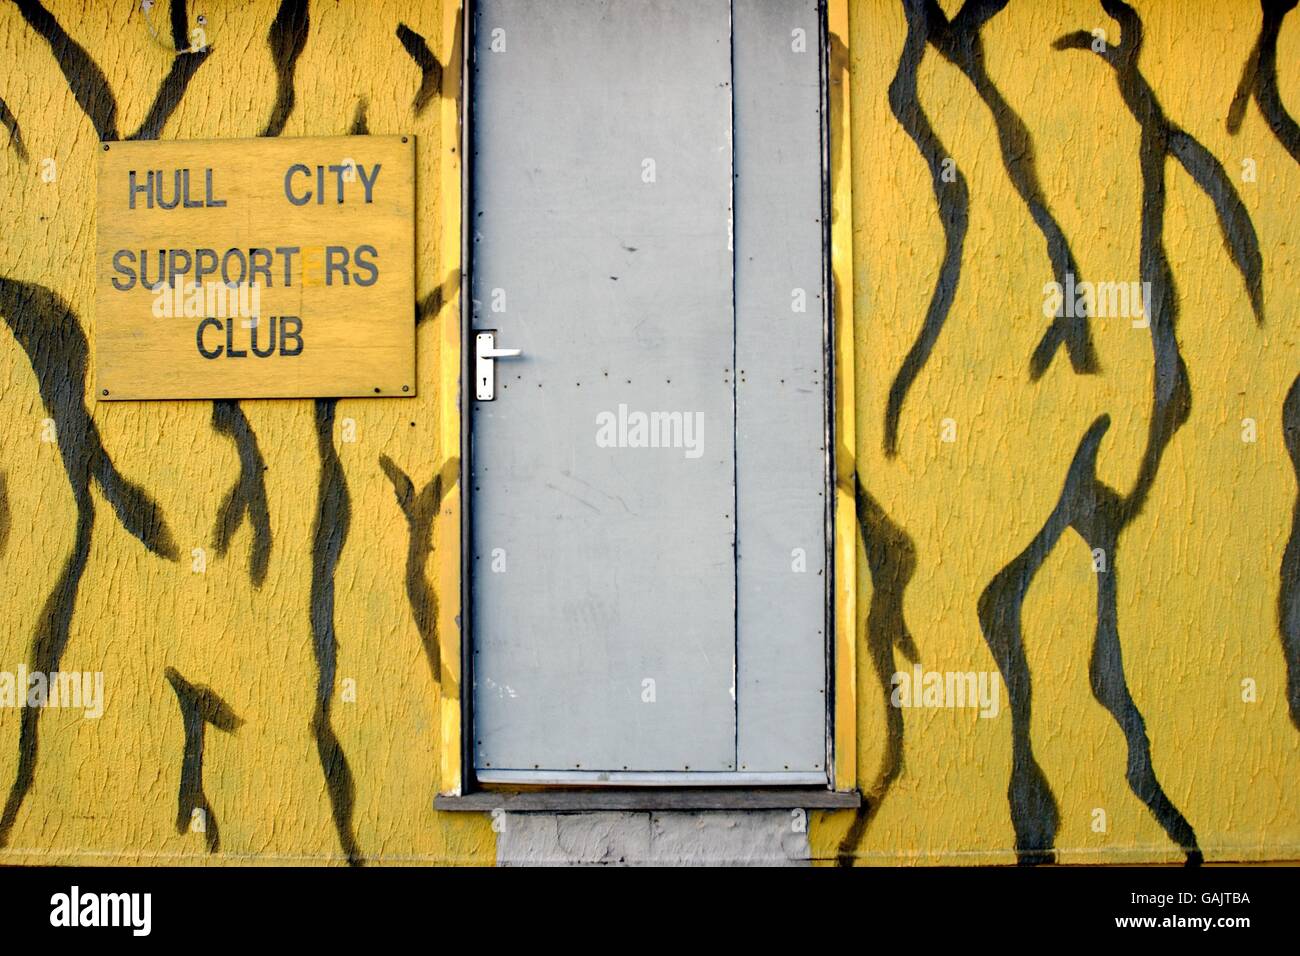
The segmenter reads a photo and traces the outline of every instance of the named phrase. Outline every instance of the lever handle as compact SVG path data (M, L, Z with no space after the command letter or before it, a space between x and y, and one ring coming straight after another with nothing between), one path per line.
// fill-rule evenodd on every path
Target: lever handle
M497 348L495 344L495 330L478 331L475 336L476 350L475 376L476 382L476 399L480 401L490 401L495 399L495 359L521 356L521 348Z

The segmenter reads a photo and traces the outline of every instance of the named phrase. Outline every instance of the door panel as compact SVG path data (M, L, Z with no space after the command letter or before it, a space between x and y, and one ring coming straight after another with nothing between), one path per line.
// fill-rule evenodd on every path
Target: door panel
M725 0L569 0L560 4L489 0L475 4L472 80L471 287L473 329L497 329L497 347L523 349L520 358L496 360L497 399L475 403L472 415L471 523L475 765L482 778L497 770L576 771L724 771L736 768L732 253L729 248L731 179L730 4ZM660 447L638 447L637 413L680 413L660 421Z
M826 457L825 453L824 298L821 78L819 47L819 4L814 0L735 0L733 17L735 158L736 417L738 532L737 545L739 770L753 772L824 771L826 760Z

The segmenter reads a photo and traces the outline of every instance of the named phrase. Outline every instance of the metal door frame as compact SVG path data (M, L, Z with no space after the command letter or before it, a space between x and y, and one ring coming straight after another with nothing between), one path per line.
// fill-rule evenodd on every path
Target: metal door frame
M458 222L448 224L442 235L460 245L452 258L445 247L442 256L458 267L457 318L459 379L455 391L460 469L451 516L457 517L459 612L455 617L459 648L459 714L455 760L442 759L441 800L485 789L529 785L555 789L567 787L682 788L745 787L822 789L847 793L855 788L856 663L854 654L856 537L856 507L851 473L846 495L845 472L854 470L851 451L841 449L836 440L853 442L851 201L848 162L848 76L832 78L834 44L847 51L848 0L817 0L822 104L821 135L822 170L824 422L825 569L826 759L824 772L811 776L732 771L616 772L565 771L562 782L549 772L545 784L529 778L530 771L496 772L500 782L480 784L474 766L472 571L472 398L465 385L474 381L471 282L473 266L472 219L473 161L467 154L472 142L473 100L474 0L448 3L443 18L449 62L444 69L442 163L452 162L459 184L443 176L444 217L451 207ZM448 203L450 188L459 185L459 203ZM848 317L842 328L836 317L842 312ZM836 761L837 751L849 755L846 761Z

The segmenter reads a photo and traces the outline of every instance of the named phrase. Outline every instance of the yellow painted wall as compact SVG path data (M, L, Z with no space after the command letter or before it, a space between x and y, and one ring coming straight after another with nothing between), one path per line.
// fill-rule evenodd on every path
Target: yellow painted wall
M341 861L343 853L311 727L318 683L311 624L313 536L322 468L312 401L253 401L241 403L264 459L272 542L265 582L257 589L250 581L251 524L242 522L224 559L214 555L215 516L240 471L235 442L213 429L211 402L96 404L85 394L113 463L157 500L180 557L174 562L153 555L123 529L96 486L93 540L75 606L63 668L105 671L107 708L99 721L52 709L43 713L36 778L0 858L9 861L89 860L202 862L209 858L203 834L176 833L177 793L184 741L179 703L164 675L167 666L219 695L244 722L233 734L206 728L203 784L219 825L222 860ZM352 827L362 858L388 862L491 862L495 845L488 821L472 814L435 815L437 694L405 588L409 527L379 459L385 455L421 490L440 469L436 348L438 317L429 317L418 326L419 398L339 401L332 433L350 501L350 522L334 576L338 680L331 718L355 785ZM66 301L93 342L94 163L99 137L75 99L50 47L10 3L0 6L0 45L7 66L0 95L19 122L28 157L0 148L0 275L46 286ZM417 297L437 289L439 103L436 93L418 114L413 105L423 74L395 35L403 23L438 49L442 14L435 2L311 3L307 36L294 72L295 101L282 135L341 135L350 131L362 99L369 132L418 136ZM41 610L73 546L76 511L57 445L41 441L44 410L31 363L6 328L0 353L5 427L0 447L11 516L7 550L0 559L1 669L26 662ZM191 5L191 23L203 11L211 50L164 129L167 138L248 137L264 133L275 108L278 75L267 38L278 4L215 2ZM117 100L118 126L129 133L140 125L174 57L166 3L153 13L162 43L154 40L136 3L48 2L44 6L101 68ZM6 792L16 773L20 711L0 708L0 780ZM206 573L192 572L194 547L207 550ZM40 179L45 156L58 163L55 182ZM342 702L343 680L355 680L355 703ZM341 441L344 419L355 422L355 442Z
M1177 336L1192 384L1191 416L1170 443L1143 511L1120 536L1117 560L1119 629L1129 687L1146 720L1155 769L1169 797L1191 823L1207 860L1300 857L1300 811L1294 784L1300 765L1300 735L1287 714L1285 667L1275 607L1297 485L1283 440L1282 403L1300 366L1296 337L1300 170L1251 102L1238 135L1229 135L1224 119L1262 23L1257 4L1147 1L1136 5L1146 33L1138 63L1170 121L1186 129L1221 161L1250 213L1263 257L1264 322L1256 326L1241 276L1224 250L1213 204L1176 162L1166 160L1167 206L1163 237L1178 294ZM915 572L904 592L904 617L926 670L988 670L994 665L975 610L982 590L1039 532L1061 495L1068 467L1086 430L1104 412L1113 421L1098 450L1098 478L1123 492L1133 486L1152 414L1152 333L1116 317L1091 323L1101 372L1076 375L1062 352L1038 382L1030 381L1029 360L1045 329L1042 287L1053 278L1042 238L1004 169L992 116L964 75L930 47L920 64L920 103L969 186L969 227L952 311L902 410L897 457L884 454L884 415L890 386L922 325L943 253L943 233L927 167L890 109L887 94L908 29L900 3L851 3L857 424L859 479L915 546ZM1095 2L1012 3L981 30L988 75L1031 132L1042 191L1075 252L1082 280L1138 280L1142 209L1139 127L1120 95L1114 70L1090 51L1054 50L1051 42L1074 31L1104 28L1111 43L1120 39L1118 24ZM1059 860L1073 863L1184 859L1127 784L1125 737L1088 687L1098 582L1089 548L1067 530L1026 593L1022 631L1033 683L1032 739L1060 808ZM859 782L883 798L853 852L868 861L1014 862L1007 792L1011 766L1009 714L983 721L968 710L905 710L902 772L890 788L877 782L886 760L885 705L867 656L859 652ZM1281 100L1300 110L1300 16L1292 14L1281 27L1278 57ZM833 815L813 829L818 855L835 856L846 827ZM1243 418L1257 421L1258 441L1242 442ZM1257 682L1257 703L1243 703L1241 681ZM1242 182L1243 158L1256 161L1257 182ZM956 442L941 442L941 422L955 420ZM1096 808L1106 811L1107 833L1091 829ZM864 567L863 596L873 587Z
M105 672L107 707L99 721L52 709L41 713L33 782L1 838L0 862L343 862L348 852L367 862L491 862L496 844L486 817L432 812L438 778L438 696L407 582L411 531L392 479L426 490L453 451L439 448L438 341L450 310L438 310L440 98L397 35L401 23L449 60L437 2L311 3L282 135L340 135L357 128L418 136L417 297L420 398L340 401L332 411L307 401L241 403L261 456L271 544L264 582L256 586L254 523L241 521L224 556L216 554L217 514L241 475L238 442L214 427L211 402L101 404L60 361L73 337L55 321L65 307L93 343L94 164L104 100L69 87L68 44L41 37L42 9L102 70L121 137L141 127L175 58L166 4L146 17L130 3L47 2L0 6L1 97L22 141L0 129L0 306L0 463L5 489L0 515L0 671L32 663L34 639L57 633L58 607L72 609L61 668ZM1123 495L1134 485L1152 414L1153 335L1123 319L1092 320L1099 372L1076 374L1062 351L1036 382L1028 363L1045 329L1042 286L1053 278L1043 239L1002 164L993 117L966 76L929 45L916 72L919 103L969 190L968 226L952 307L900 410L896 455L884 450L888 391L921 329L944 255L940 208L925 161L888 102L908 28L901 3L850 2L856 449L860 485L898 533L870 535L883 567L916 562L906 582L859 558L857 775L867 810L812 815L811 847L825 861L1015 862L1015 839L1008 802L1012 736L1010 710L984 721L969 710L904 710L893 776L887 705L873 661L867 617L878 589L901 595L903 621L926 670L996 670L977 612L980 595L1045 525L1085 431L1103 413L1111 418L1097 455L1097 478ZM1191 415L1171 439L1140 513L1124 527L1113 562L1126 683L1146 722L1155 772L1209 860L1300 857L1300 733L1289 717L1277 605L1297 483L1283 440L1282 405L1300 364L1294 333L1300 167L1250 101L1235 136L1225 118L1262 24L1256 4L1148 0L1137 5L1146 36L1137 66L1169 119L1218 157L1248 213L1262 257L1263 321L1258 325L1208 197L1175 160L1167 159L1163 243L1177 292L1177 342L1191 382ZM1096 2L1012 2L980 29L989 80L1030 131L1040 189L1087 280L1138 281L1143 210L1139 125L1122 98L1114 69L1089 50L1053 50L1055 38L1098 27L1119 42L1120 26ZM1067 528L1026 591L1021 629L1034 688L1030 739L1060 812L1054 844L1061 862L1178 861L1185 856L1125 782L1125 736L1088 687L1099 581L1088 546ZM276 130L276 23L293 25L296 3L189 3L190 26L201 11L211 49L161 130L163 138L248 137ZM185 732L167 668L218 696L242 723L204 732L202 787L221 832L215 853L204 834L176 831ZM108 460L155 501L168 529L147 547L116 514L101 483L76 470L94 443L76 429L78 400L80 387ZM332 801L314 733L322 599L332 581L338 666L328 711L355 793ZM1289 16L1278 37L1280 99L1300 113L1300 14ZM20 776L20 710L0 707L0 795ZM341 474L349 507L345 538L315 535L320 518L337 523ZM83 552L86 562L74 591L59 583ZM1242 441L1243 418L1256 420L1257 441ZM1242 701L1245 678L1257 684L1256 702ZM1242 181L1243 159L1255 161L1256 181ZM1107 832L1093 830L1094 810L1106 811ZM955 424L956 441L941 441L942 420ZM911 668L900 648L885 668Z

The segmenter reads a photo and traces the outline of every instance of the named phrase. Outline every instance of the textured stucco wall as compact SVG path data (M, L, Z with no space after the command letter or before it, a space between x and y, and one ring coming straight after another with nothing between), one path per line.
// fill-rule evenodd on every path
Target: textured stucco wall
M868 548L880 559L873 586L902 599L902 621L926 670L988 671L994 662L978 613L983 592L1031 543L1062 500L1094 537L1119 524L1125 496L1137 506L1107 555L1127 687L1145 721L1155 775L1174 808L1189 822L1207 860L1300 856L1298 715L1288 714L1285 656L1277 618L1284 556L1297 488L1283 429L1283 407L1300 364L1296 343L1300 178L1294 122L1275 133L1251 99L1235 136L1227 128L1230 104L1262 29L1258 3L1148 2L1135 6L1145 37L1134 65L1116 55L1139 112L1152 122L1147 142L1110 65L1090 49L1053 49L1057 38L1102 27L1110 43L1132 43L1122 3L1012 2L978 30L992 103L1000 97L1028 130L1036 175L1041 199L1068 241L1081 279L1099 282L1157 278L1160 245L1172 276L1173 309L1162 308L1148 330L1120 317L1091 321L1097 372L1077 374L1063 350L1035 382L1030 361L1046 330L1042 289L1054 277L1044 238L1004 163L993 113L961 68L943 56L944 26L913 16L913 37L930 38L916 72L917 97L943 157L952 158L965 184L932 181L923 156L890 104L892 82L903 119L917 123L895 76L906 75L908 24L902 3L851 4L858 461L861 484L882 510L867 527ZM868 860L1013 861L1017 837L1011 825L1012 714L981 721L970 710L907 710L890 720L871 660L909 670L900 623L883 611L860 647L859 783L872 806L849 841L836 817L813 829L814 854L825 857L846 849ZM1090 664L1103 581L1079 532L1066 528L1027 587L1020 624L1033 693L1027 735L1058 809L1054 842L1061 861L1181 860L1185 855L1125 782L1129 756L1121 726L1092 694ZM1213 201L1175 158L1168 158L1137 74L1144 77L1167 122L1184 130L1216 158L1245 210L1232 229L1243 248L1252 229L1262 258L1263 310L1256 322L1243 273L1226 250ZM890 392L923 328L945 257L944 220L954 225L964 204L968 227L955 262L951 308L901 407L895 456L885 450ZM1276 59L1281 102L1300 109L1300 13L1282 20ZM1110 499L1093 488L1086 467L1077 488L1065 489L1067 473L1086 433L1105 414L1110 421L1097 449L1095 477L1114 491ZM1149 436L1149 423L1176 420L1171 337L1190 380L1190 413L1171 437ZM1045 834L1052 813L1021 781L1015 787L1026 831ZM1142 501L1139 464L1163 441L1167 446ZM959 49L971 20L944 2ZM863 568L863 614L871 607L873 575ZM1257 422L1257 442L1242 442L1244 418ZM1242 701L1246 678L1257 683L1257 702ZM955 423L955 442L941 441L944 418ZM1092 829L1097 809L1106 811L1106 833ZM1256 182L1243 180L1245 159L1254 160ZM1164 354L1157 376L1153 331ZM1152 237L1143 263L1143 225ZM1163 195L1163 229L1153 225Z
M1139 57L1127 60L1126 7L1083 0L1014 1L980 26L977 4L948 24L916 3L851 2L856 445L864 542L859 585L858 774L865 810L808 815L814 860L1001 862L1057 856L1064 861L1180 860L1198 847L1209 860L1300 857L1300 737L1286 700L1287 656L1278 614L1298 588L1284 564L1297 485L1283 430L1284 404L1300 363L1294 336L1300 170L1294 123L1268 121L1249 95L1235 134L1228 114L1248 63L1261 102L1300 110L1300 13L1271 31L1257 4L1148 0L1135 6L1145 35ZM499 843L486 816L435 813L438 690L427 657L435 556L426 550L450 450L438 448L437 339L440 313L438 157L442 11L435 2L189 2L187 27L203 12L210 52L175 56L168 5L153 11L157 40L135 4L45 1L1 4L0 148L0 474L0 671L40 662L106 674L104 716L0 708L0 861L495 861ZM418 135L417 295L419 399L95 405L82 370L93 331L94 164L99 138L339 134L357 130ZM1089 322L1094 362L1074 329L1075 362L1043 341L1043 286L1055 273L1043 234L1058 228L1083 281L1153 280L1163 299L1148 330L1116 317ZM1033 702L982 720L970 710L889 708L881 681L916 657L928 671L1014 671L1023 645ZM1153 814L1125 780L1137 727L1127 709L1128 735L1092 692L1089 659L1111 611L1123 666L1104 653L1092 673L1112 706L1124 687L1144 721L1153 775L1134 777ZM1058 37L1098 27L1121 53L1052 48ZM193 806L209 808L220 835L176 831ZM193 744L202 725L201 792L185 755L187 714ZM609 845L632 840L650 818L640 813L610 831ZM584 853L600 858L596 819L580 825ZM978 25L986 77L967 57ZM1093 571L1094 542L1105 543L1106 572Z
M0 94L20 128L25 157L11 139L0 152L0 276L4 276L0 464L6 478L9 531L0 566L0 669L28 662L51 605L71 609L62 667L105 672L107 707L98 721L51 709L41 715L34 779L10 828L0 831L4 860L203 860L209 857L206 835L175 832L185 736L182 711L165 669L212 690L243 723L232 734L206 726L201 785L220 829L219 859L340 860L491 862L496 848L488 820L474 815L434 815L438 695L423 646L407 582L411 528L394 490L410 476L413 514L436 511L419 498L444 462L437 429L435 266L438 233L439 75L426 73L401 40L436 55L443 14L436 3L191 3L190 27L203 12L210 49L164 125L167 139L345 134L363 124L371 133L413 133L418 137L417 258L419 397L407 400L251 401L215 410L211 402L97 405L83 392L108 458L158 504L177 560L152 553L119 522L99 483L88 484L94 524L83 571L73 588L60 588L60 576L77 552L78 511L68 474L89 444L71 411L56 443L42 442L43 420L52 417L33 369L68 336L11 283L33 283L48 289L93 342L94 162L99 133L88 117L112 97L118 136L138 130L175 60L167 3L156 5L157 42L136 3L52 2L0 5L0 46L6 64ZM19 772L20 711L0 708L0 780L6 793ZM337 748L316 717L321 650L337 642L337 664L328 720ZM217 555L222 502L235 490L251 507L235 516L227 554ZM59 400L79 407L84 384L63 366L45 369ZM102 82L58 34L49 43L32 23L64 32L102 72ZM35 323L35 363L11 329ZM69 84L85 84L92 109L83 111ZM40 164L47 156L58 164L54 182L42 181ZM206 572L192 571L196 547L206 550ZM344 699L346 680L355 681L355 703ZM350 418L356 440L342 440Z

